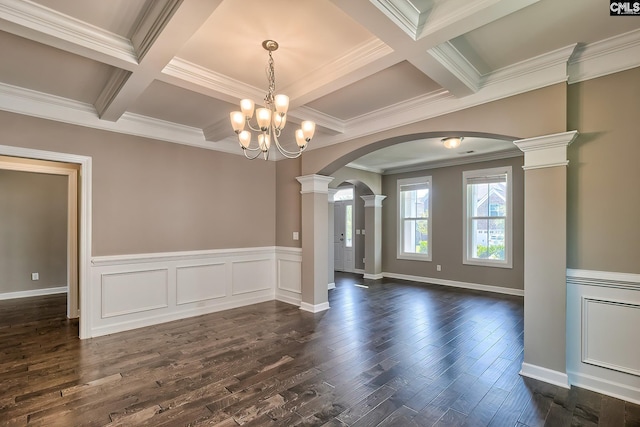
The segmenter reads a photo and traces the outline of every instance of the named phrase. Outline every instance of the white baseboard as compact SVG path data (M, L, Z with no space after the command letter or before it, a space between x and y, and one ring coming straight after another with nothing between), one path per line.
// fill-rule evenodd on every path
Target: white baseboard
M640 405L640 388L638 388L610 381L592 376L582 373L572 372L568 372L571 384L581 388L589 389L598 393L608 395L613 397Z
M564 388L568 389L570 388L569 379L567 374L542 367L526 363L523 363L521 368L520 375L545 382Z
M354 269L354 273L361 274L365 274L365 270L363 269Z
M313 313L316 313L324 311L329 309L330 307L328 302L323 303L314 305L309 303L301 302L300 307L301 310L306 311Z
M282 293L283 292L276 292L275 299L282 302L289 304L294 305L299 307L301 304L300 297L299 295L295 296L290 295Z
M102 326L92 328L92 337L96 337L135 329L173 321L217 312L273 300L273 296L252 297L248 296L234 301L225 302L215 305L179 311L180 312L170 312L165 314L145 316L144 318L128 321L123 321Z
M328 287L328 291L329 290L335 289L336 286L334 282L330 283L329 282L327 289Z
M370 274L364 273L363 277L364 279L373 280L379 280L384 278L385 277L383 273L375 274Z
M382 276L390 278L405 280L438 285L476 290L519 296L524 296L524 290L480 284L442 279L400 274L387 272L383 272Z
M10 299L31 297L38 296L66 293L68 292L68 286L61 286L63 287L58 287L38 289L25 291L10 292L4 293L0 293L0 300L6 300Z

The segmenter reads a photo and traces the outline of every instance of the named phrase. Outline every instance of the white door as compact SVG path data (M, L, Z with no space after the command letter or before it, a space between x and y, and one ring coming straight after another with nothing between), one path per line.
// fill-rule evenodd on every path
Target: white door
M354 226L353 219L354 215L353 208L353 200L335 202L334 209L334 269L340 271L353 272L355 267L354 250Z

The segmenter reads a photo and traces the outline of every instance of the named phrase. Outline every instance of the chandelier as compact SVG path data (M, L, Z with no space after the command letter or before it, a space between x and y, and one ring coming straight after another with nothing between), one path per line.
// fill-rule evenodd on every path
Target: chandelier
M288 96L281 94L274 95L275 89L275 73L272 52L278 49L278 42L271 40L265 40L262 44L263 48L268 51L268 57L267 75L269 87L264 100L264 107L255 109L256 121L257 126L253 126L250 121L254 114L255 102L250 99L242 99L240 103L240 111L230 112L230 118L233 129L238 136L238 140L245 156L249 159L254 159L262 154L267 161L272 141L280 153L287 158L296 158L301 155L314 135L315 129L315 123L311 121L302 121L300 129L296 130L295 135L298 151L288 151L282 147L278 139L286 123L289 100ZM245 129L245 125L252 131L259 132L256 146L251 146L251 132Z

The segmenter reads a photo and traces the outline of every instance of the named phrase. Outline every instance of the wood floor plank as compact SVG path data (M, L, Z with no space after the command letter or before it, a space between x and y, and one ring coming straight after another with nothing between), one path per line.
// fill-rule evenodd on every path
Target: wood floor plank
M353 274L336 273L336 289L329 292L330 310L319 315L300 311L299 307L273 301L82 341L78 339L79 322L66 320L66 296L58 295L0 301L0 425L93 426L117 425L166 426L386 426L479 425L532 427L537 426L640 425L640 406L578 388L564 389L518 375L523 357L523 298L388 279L372 281ZM357 282L369 285L367 289L356 287Z

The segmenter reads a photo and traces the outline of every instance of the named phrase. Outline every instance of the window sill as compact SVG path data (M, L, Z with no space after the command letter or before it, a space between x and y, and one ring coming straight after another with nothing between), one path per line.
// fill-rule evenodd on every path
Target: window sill
M469 265L485 267L503 268L508 269L512 269L513 267L511 262L503 261L478 260L475 259L464 259L463 262L464 265Z
M402 260L423 261L432 261L432 259L431 255L427 255L409 254L406 253L402 254L397 254L397 259Z

